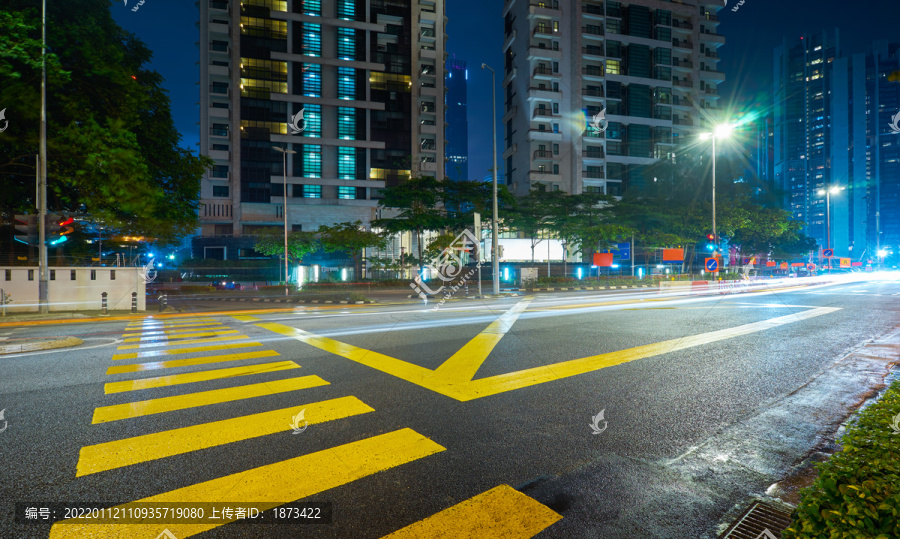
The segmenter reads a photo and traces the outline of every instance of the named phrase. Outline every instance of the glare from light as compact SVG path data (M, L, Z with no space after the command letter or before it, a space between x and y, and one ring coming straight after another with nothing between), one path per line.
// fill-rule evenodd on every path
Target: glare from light
M583 276L583 268L579 267L577 270L577 275L579 280L581 280Z
M342 268L341 271L341 280L343 281L347 281L348 275L347 268Z
M735 127L731 124L720 124L714 128L714 134L716 138L723 139L729 137L732 133Z
M883 258L887 255L887 251L883 249L877 251L877 255L882 258Z

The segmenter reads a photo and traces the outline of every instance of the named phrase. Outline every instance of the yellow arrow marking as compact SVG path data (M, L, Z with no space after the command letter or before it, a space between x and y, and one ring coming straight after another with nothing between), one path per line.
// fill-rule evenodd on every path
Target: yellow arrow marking
M295 339L320 349L351 360L460 401L467 401L590 372L616 365L758 332L834 312L841 308L823 307L730 328L636 347L614 352L537 367L475 380L474 373L487 357L484 344L491 339L481 339L481 334L474 339L482 342L482 347L472 346L472 356L464 357L456 355L436 370L431 370L385 355L277 323L261 323L257 326ZM467 379L456 376L452 369L454 365L473 375Z

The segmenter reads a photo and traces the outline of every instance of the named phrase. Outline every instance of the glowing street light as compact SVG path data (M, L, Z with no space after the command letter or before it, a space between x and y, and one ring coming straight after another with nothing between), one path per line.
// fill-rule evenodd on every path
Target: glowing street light
M827 248L831 250L831 231L830 208L830 198L831 194L835 194L845 189L844 187L833 186L827 189L820 189L816 192L820 195L826 195L826 212L827 234Z
M719 244L716 227L715 187L716 173L716 139L725 139L731 136L735 127L731 124L721 124L714 127L713 132L702 133L699 135L701 140L712 139L712 233L714 237L714 243L717 249Z

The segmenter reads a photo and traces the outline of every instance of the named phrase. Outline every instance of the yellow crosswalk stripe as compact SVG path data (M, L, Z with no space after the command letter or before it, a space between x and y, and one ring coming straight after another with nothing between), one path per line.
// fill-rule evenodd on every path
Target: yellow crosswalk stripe
M207 320L203 321L195 321L187 323L171 324L145 324L129 325L125 327L126 331L147 330L154 330L187 327L200 326L214 324L221 324L221 322L214 320Z
M173 360L144 363L117 366L108 368L106 375L170 368L201 365L205 364L275 356L281 355L279 353L271 350L257 351L244 353L207 356L177 360Z
M225 335L223 336L219 336L214 339L205 338L197 339L179 340L172 343L164 342L129 345L122 345L116 348L118 350L146 349L153 348L165 347L169 346L172 347L193 344L207 343L229 340L249 339L249 337L245 335Z
M261 343L252 341L248 342L233 343L194 347L183 347L163 350L115 354L112 356L112 360L136 359L140 358L157 357L171 355L193 353L211 351L224 350L247 347L261 346Z
M126 327L132 328L135 327L151 327L156 326L160 327L171 326L188 325L198 323L213 322L217 319L207 317L209 318L187 318L170 321L152 320L129 323Z
M246 500L257 502L261 511L276 507L290 501L296 501L368 476L445 450L445 448L410 429L406 428L373 437L185 487L136 501L140 503L183 503ZM84 537L98 539L156 537L160 531L159 524L75 524L55 523L51 529L49 539ZM201 524L170 524L163 526L180 539L195 535L222 525L217 523Z
M250 315L237 315L233 316L233 318L239 321L248 322L252 322L258 321L262 320L258 318Z
M191 338L196 337L213 336L238 333L238 330L217 330L215 331L211 331L192 333L174 336L160 336L138 337L125 338L123 342L142 342L147 341L158 342L162 341L162 342L179 339Z
M183 333L187 333L201 331L206 331L225 328L226 329L231 329L220 323L216 322L193 327L164 329L155 328L141 329L140 331L132 333L123 333L123 337L145 336L158 335L167 335ZM138 330L130 330L134 332Z
M311 388L329 384L317 376L306 376L279 380L166 397L95 408L92 424L115 421L131 418L240 400Z
M174 375L107 383L104 387L105 394L109 394L185 384L205 381L273 372L301 368L294 361L281 361L275 362L204 371Z
M487 538L522 539L531 538L563 517L546 506L507 485L501 485L442 511L386 536L382 539L412 539L427 538L432 539Z
M82 476L163 458L259 437L291 431L291 420L299 411L305 409L305 419L310 425L375 411L370 407L355 397L348 396L319 402L298 405L292 407L134 437L83 447L80 452L76 476ZM282 498L280 503L284 503L295 498ZM214 501L215 497L198 501ZM251 498L237 497L235 499L251 500ZM302 469L305 474L310 469Z

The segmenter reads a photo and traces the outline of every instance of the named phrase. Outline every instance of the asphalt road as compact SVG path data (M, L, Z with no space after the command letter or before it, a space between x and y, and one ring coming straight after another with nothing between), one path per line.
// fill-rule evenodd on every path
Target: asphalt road
M232 309L234 304L199 305L197 311L138 319L52 324L0 325L0 337L76 336L86 342L79 348L0 356L0 404L7 427L0 435L0 537L91 537L156 538L167 528L176 538L379 538L413 525L398 537L427 537L468 526L446 537L651 538L714 537L726 511L783 476L844 419L877 372L835 372L835 364L850 351L897 328L900 282L896 276L880 280L726 296L671 297L649 292L539 294L499 300L450 302L433 311L434 304L309 306L205 313L199 308ZM270 507L296 500L332 503L332 524L58 524L13 522L13 503L99 503L110 507L140 500L163 506L177 502L226 502Z

